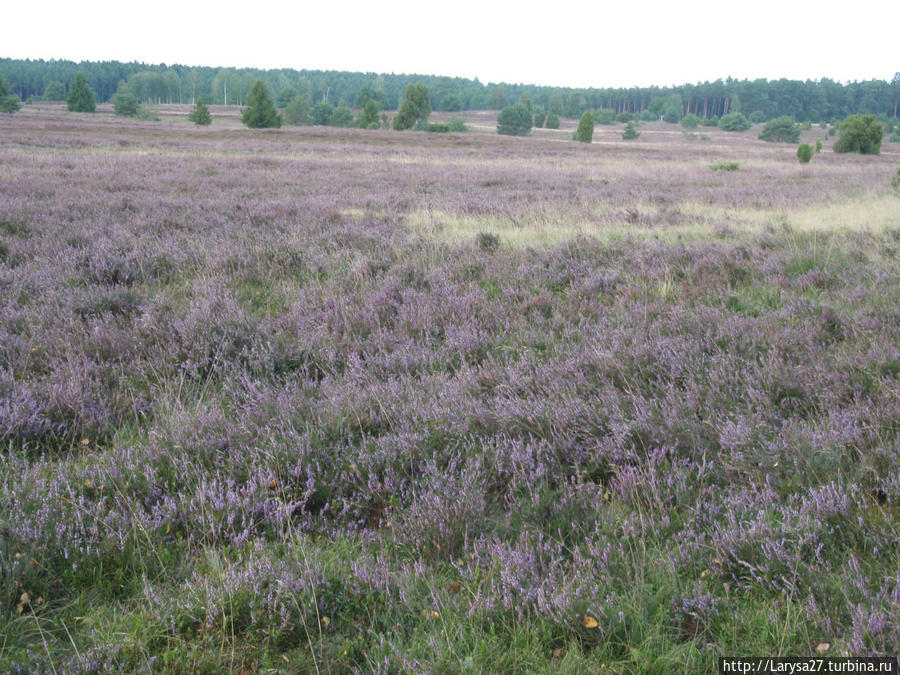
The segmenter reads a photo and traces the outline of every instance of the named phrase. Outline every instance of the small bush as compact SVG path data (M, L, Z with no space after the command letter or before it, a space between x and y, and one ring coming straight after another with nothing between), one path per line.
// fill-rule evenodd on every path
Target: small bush
M551 129L559 129L560 124L558 115L552 113L547 116L546 123L546 128Z
M683 117L680 122L682 127L687 130L691 130L696 129L700 123L700 119L696 114L690 113Z
M617 122L627 123L633 121L636 116L632 113L628 112L624 112L617 115L616 118Z
M900 168L897 168L896 175L892 178L891 182L891 186L896 189L900 189Z
M716 171L735 171L739 170L739 162L726 162L724 163L718 163L710 165L710 169Z
M794 143L798 142L801 131L801 126L796 123L792 117L788 116L782 116L769 121L759 135L759 139L770 142L781 142Z
M534 128L542 128L546 120L546 114L542 111L537 111L534 115Z
M467 125L463 117L459 115L452 115L449 120L448 126L450 132L464 132L468 131Z
M741 113L737 112L724 115L718 120L718 127L725 131L744 131L750 128L751 124L750 120Z
M517 103L513 105L505 107L498 116L497 123L497 133L503 135L519 135L524 136L530 134L533 122L531 113L524 103Z
M635 128L633 122L628 122L622 134L623 140L632 140L638 138L641 134Z
M823 145L822 147L822 142L819 140L816 141L815 152L817 153L821 152Z
M159 117L156 113L154 109L149 106L139 106L134 116L135 119L142 121L160 121Z
M196 124L201 126L210 125L212 120L208 105L207 107L202 98L198 96L195 107L188 115L188 119Z
M600 109L593 117L596 124L611 125L616 122L616 114L614 110L606 109Z
M896 130L895 132L891 134L889 138L889 142L900 142L900 134Z
M644 110L640 115L640 119L643 121L655 121L658 117L649 110Z
M804 143L799 145L797 152L797 155L800 162L805 164L809 162L814 154L814 150L812 146L808 144Z
M427 132L436 133L446 133L450 131L450 127L449 124L437 123L429 123L426 129Z
M479 232L477 236L477 243L482 250L488 252L494 252L499 248L501 241L500 236L489 232Z
M710 118L701 120L701 126L710 127L717 127L719 120L717 117L712 117Z

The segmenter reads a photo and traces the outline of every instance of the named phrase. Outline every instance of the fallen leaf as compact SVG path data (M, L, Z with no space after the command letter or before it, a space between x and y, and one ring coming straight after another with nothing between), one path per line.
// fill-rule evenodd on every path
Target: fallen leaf
M84 438L80 441L81 445L86 446L90 444L90 440L88 438Z
M701 579L705 578L711 574L710 570L706 569L702 571L700 575Z
M447 588L448 592L456 592L460 589L460 585L458 581L452 581L448 586Z
M826 643L822 642L824 643L819 643L816 648L817 653L821 654L827 652L830 648L830 643Z
M598 620L594 616L586 615L582 622L583 626L588 629L594 629L598 628L599 624Z
M561 657L563 651L560 647L554 649L552 653L553 657L553 658L557 658Z

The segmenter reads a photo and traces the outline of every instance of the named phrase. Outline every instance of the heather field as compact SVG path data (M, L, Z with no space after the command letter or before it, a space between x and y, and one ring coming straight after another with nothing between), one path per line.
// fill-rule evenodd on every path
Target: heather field
M212 127L196 128L183 119L189 107L158 110L162 122L142 122L39 105L0 118L0 672L630 673L711 672L719 655L894 655L900 647L900 193L890 182L900 164L897 144L885 142L880 156L833 155L825 129L806 130L802 141L826 145L807 166L796 161L796 146L757 141L758 126L742 134L710 129L687 138L676 125L642 124L639 140L621 141L622 125L596 128L593 145L570 142L573 124L526 138L496 136L488 113L471 115L469 134L439 134L323 128L244 129L233 111L215 110Z

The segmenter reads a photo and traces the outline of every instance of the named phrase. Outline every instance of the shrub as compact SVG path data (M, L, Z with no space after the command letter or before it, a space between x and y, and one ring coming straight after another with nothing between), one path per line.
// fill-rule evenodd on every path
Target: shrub
M654 121L658 119L658 118L653 112L648 109L646 109L640 113L640 119L643 121Z
M195 108L188 114L188 119L197 125L204 126L211 124L211 115L208 107L203 101L202 97L198 97L196 103Z
M641 134L635 128L633 122L628 122L622 134L623 140L630 140L638 138Z
M681 119L681 126L685 129L691 130L696 129L700 122L700 118L696 115L692 113L690 113Z
M797 152L797 155L800 162L805 164L809 162L814 154L814 150L812 146L808 144L804 143L799 145Z
M497 133L504 135L528 135L532 127L532 117L526 105L522 103L517 103L502 109L498 117L497 124Z
M141 121L160 121L160 119L152 107L148 106L139 106L134 116L135 119Z
M558 115L552 113L547 116L546 123L546 128L551 129L559 129L560 125L559 119Z
M478 233L477 240L479 247L483 250L489 252L495 252L499 247L501 242L500 237L501 236L488 232L483 231Z
M308 100L303 96L298 94L291 99L284 108L283 115L284 122L290 125L301 125L312 123L311 111L311 107ZM328 117L331 117L329 111Z
M765 122L766 120L766 116L764 112L760 110L754 110L749 116L750 121L755 124Z
M759 135L759 139L770 142L779 142L796 143L799 139L801 131L801 127L789 116L782 116L769 121Z
M357 122L357 126L364 129L377 128L379 127L379 111L377 102L373 99L369 99L364 105Z
M751 124L750 120L741 113L737 112L724 115L718 120L718 127L725 131L744 131L750 128Z
M895 131L895 132L891 134L889 138L889 142L900 142L900 133L899 133Z
M701 120L701 126L710 127L718 127L719 118L713 116L713 117Z
M853 153L879 155L880 151L883 129L881 124L874 115L850 115L840 124L840 136L833 148L835 153Z
M344 128L354 126L354 120L352 112L346 104L341 103L333 112L329 119L329 125L335 127L340 127Z
M42 98L43 101L62 101L66 99L66 94L64 85L61 82L54 80L47 83Z
M450 132L464 132L468 131L467 125L463 117L459 115L452 115L449 120L448 126Z
M594 115L589 111L585 111L580 118L578 126L573 136L573 139L580 142L591 143L594 130Z
M247 96L247 106L242 113L242 123L251 128L276 128L281 126L282 120L278 114L272 99L264 82L258 79L253 84Z
M891 180L891 186L896 189L900 189L900 168L896 169L896 174Z
M822 143L819 139L818 141L817 139L815 147L815 152L817 153L821 152L823 145L822 147Z
M68 110L74 112L95 112L96 107L94 95L82 73L76 75L66 100Z
M546 114L542 111L538 110L534 115L534 128L542 128L546 119Z
M735 171L739 170L739 163L735 162L727 162L725 163L718 163L710 165L710 169L717 171L721 170L726 171Z
M14 96L10 95L9 87L1 72L0 75L0 112L4 112L11 113L15 112L20 108L19 103Z
M450 112L459 111L462 107L458 96L454 94L447 94L442 100L440 104L441 110Z
M114 113L119 116L135 116L139 103L137 98L124 80L120 80L116 94L113 95L112 100L114 107Z
M393 120L393 130L404 130L413 128L418 124L420 128L427 124L427 120L431 112L430 95L427 85L420 84L409 84L406 89L404 99L399 108L398 113Z
M828 135L829 137L833 137L836 133L836 128L832 126L828 131Z
M636 117L633 113L629 112L622 112L615 117L617 122L625 123L632 122Z
M616 119L616 114L614 110L605 109L601 109L593 116L595 124L611 125L615 123Z
M449 124L437 123L431 123L427 125L426 131L433 133L446 133L450 131Z
M328 124L335 109L333 104L325 98L315 104L312 108L310 113L313 124L324 126Z

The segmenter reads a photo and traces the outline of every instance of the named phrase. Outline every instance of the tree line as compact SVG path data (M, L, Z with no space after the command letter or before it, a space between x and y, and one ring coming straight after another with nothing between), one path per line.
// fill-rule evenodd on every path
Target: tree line
M111 101L123 79L142 104L195 103L199 95L212 104L245 105L253 83L261 79L274 94L277 105L284 106L299 94L314 104L325 101L334 106L362 107L371 99L382 109L398 110L408 85L420 83L428 87L431 109L446 111L471 110L498 110L526 99L549 114L578 119L586 110L603 110L638 116L645 113L683 117L691 114L707 120L738 112L764 120L788 115L799 121L823 121L843 118L851 114L873 114L885 117L900 117L900 72L891 79L841 83L827 78L819 80L743 80L729 79L667 87L595 88L582 89L505 83L483 83L476 79L426 75L283 69L221 68L111 61L89 62L29 60L0 58L0 70L4 73L12 94L22 99L64 100L77 74L82 73L99 101Z

